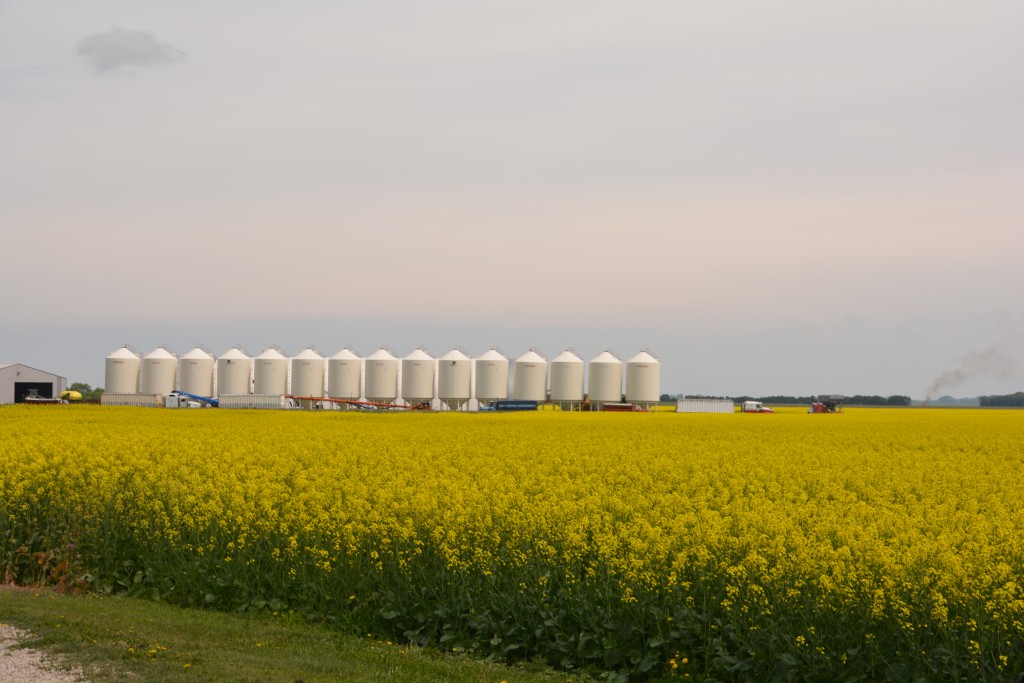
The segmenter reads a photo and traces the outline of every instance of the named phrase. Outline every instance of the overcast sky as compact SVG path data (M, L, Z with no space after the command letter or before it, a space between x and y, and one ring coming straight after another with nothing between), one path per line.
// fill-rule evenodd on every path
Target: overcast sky
M311 344L328 355L347 345L366 355L385 344L402 356L421 344L439 356L457 344L476 356L494 344L513 358L534 346L551 358L569 345L587 360L609 346L624 360L646 347L662 359L662 391L721 394L900 393L922 398L931 390L960 396L1024 391L1024 3L1013 1L666 1L371 2L65 2L0 0L0 362L20 362L93 384L103 384L104 356L126 343L145 353L162 343L182 354L199 343L218 354L238 343L254 354L273 344L292 354Z

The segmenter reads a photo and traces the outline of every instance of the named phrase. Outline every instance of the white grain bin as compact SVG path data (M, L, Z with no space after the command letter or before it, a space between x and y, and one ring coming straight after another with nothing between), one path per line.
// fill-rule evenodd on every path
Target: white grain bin
M550 362L551 378L551 401L566 404L581 403L583 399L584 387L584 361L570 350L566 350Z
M650 404L657 403L660 398L660 362L645 351L642 351L635 356L628 360L626 366L626 402L641 404Z
M589 371L588 394L589 401L599 407L601 403L614 402L620 402L622 398L622 362L607 350L590 360Z
M175 356L164 348L160 347L142 357L141 367L140 394L154 394L167 395L175 390L177 365L177 360Z
M513 400L528 400L545 401L547 397L547 376L548 362L535 351L531 350L515 360L513 374Z
M357 401L360 396L362 373L362 360L351 350L346 348L341 350L329 359L327 363L328 371L328 397Z
M438 397L444 406L452 410L459 410L466 406L471 396L472 362L466 355L457 349L453 349L438 360Z
M475 359L475 396L480 405L495 400L504 400L508 398L509 371L509 360L496 350L492 349Z
M325 375L325 359L312 348L306 348L291 359L291 395L298 396L320 398L324 397ZM313 401L303 401L303 407L308 408L313 407Z
M288 360L284 355L274 348L269 348L255 358L253 364L254 394L266 394L283 395L288 393Z
M179 391L206 397L213 397L214 368L215 364L213 357L199 346L180 357L178 362L179 380Z
M409 405L415 405L425 401L430 402L434 395L435 359L421 349L416 349L402 360L402 397Z
M217 391L218 396L250 394L251 390L252 359L238 348L232 348L220 356L216 361Z
M399 396L397 387L399 360L383 348L366 358L364 365L365 385L365 395L369 401L381 403L392 403Z
M140 357L125 346L107 355L105 370L105 392L113 394L134 394L139 392L139 375L141 363Z

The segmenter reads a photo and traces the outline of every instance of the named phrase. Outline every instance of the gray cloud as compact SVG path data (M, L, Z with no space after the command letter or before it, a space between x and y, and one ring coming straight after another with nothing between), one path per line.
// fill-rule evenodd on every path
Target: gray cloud
M160 41L152 34L146 31L125 29L115 26L109 32L89 35L78 44L77 52L88 60L98 72L114 71L125 68L167 65L182 61L186 58L186 53L166 43Z

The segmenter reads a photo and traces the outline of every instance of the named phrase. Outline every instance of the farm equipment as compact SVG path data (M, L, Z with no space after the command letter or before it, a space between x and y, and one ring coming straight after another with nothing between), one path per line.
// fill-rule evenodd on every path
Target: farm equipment
M52 405L69 404L68 400L60 398L53 398L40 396L36 395L37 396L26 396L23 402L28 405Z
M540 403L535 400L515 400L501 399L492 401L487 407L481 407L481 410L492 410L501 412L520 411L536 411Z
M808 413L841 413L843 410L843 401L845 397L841 395L819 395L814 398L808 410Z
M623 402L605 402L600 404L600 412L648 412L648 409L631 403Z
M430 410L430 405L429 401L423 401L414 405L355 400L351 399L344 399L325 397L302 396L292 395L288 394L284 398L302 402L307 401L314 404L319 403L333 403L353 406L357 409L369 410L380 409L428 410Z
M30 388L22 400L25 404L32 405L54 405L67 404L70 402L69 397L65 394L77 393L65 391L57 398L40 394L38 389ZM79 400L82 396L78 394Z

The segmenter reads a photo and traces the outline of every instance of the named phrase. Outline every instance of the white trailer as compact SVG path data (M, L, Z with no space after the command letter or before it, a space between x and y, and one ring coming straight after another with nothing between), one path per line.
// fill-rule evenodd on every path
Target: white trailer
M165 403L165 395L159 394L118 393L105 393L101 395L100 401L101 405L112 406L147 407L164 407Z
M298 404L294 399L288 398L282 394L227 394L219 396L219 404L220 408L237 409L284 409L299 408Z
M735 413L735 405L733 401L728 399L686 398L684 399L677 399L677 412L682 413Z

